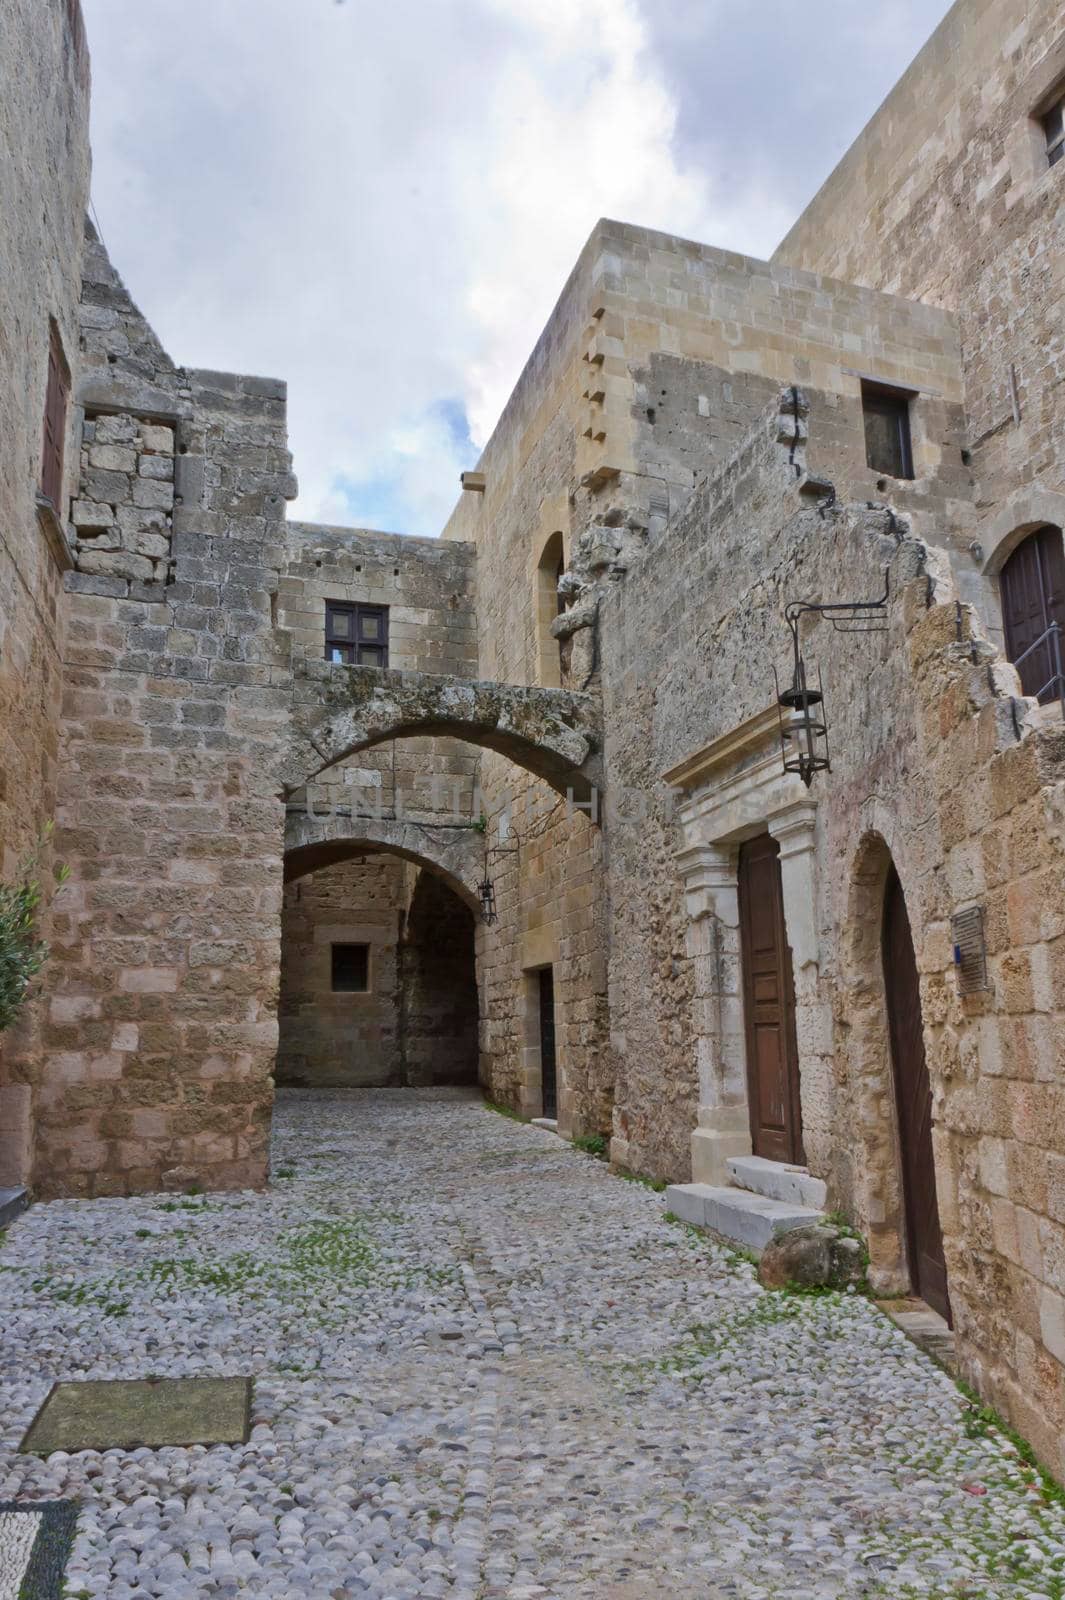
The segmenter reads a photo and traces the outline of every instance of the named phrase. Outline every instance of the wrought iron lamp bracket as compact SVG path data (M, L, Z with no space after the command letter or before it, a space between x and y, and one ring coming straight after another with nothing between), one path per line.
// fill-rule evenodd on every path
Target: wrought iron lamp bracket
M816 771L831 770L827 722L825 717L823 688L819 671L815 687L810 683L801 650L800 633L802 617L809 614L827 617L835 632L848 633L882 632L886 630L886 609L890 592L889 569L884 569L885 589L878 600L823 603L791 601L786 604L784 616L792 638L793 673L791 685L782 691L774 668L784 772L795 772L808 788Z

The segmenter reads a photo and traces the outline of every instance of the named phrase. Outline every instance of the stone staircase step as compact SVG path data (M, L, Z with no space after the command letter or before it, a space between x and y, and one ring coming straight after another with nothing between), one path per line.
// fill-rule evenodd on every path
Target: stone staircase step
M10 1225L21 1212L26 1209L29 1203L29 1192L24 1186L18 1187L0 1187L0 1228L5 1228Z
M729 1157L727 1161L732 1183L739 1187L767 1198L822 1210L826 1201L827 1187L823 1180L811 1176L806 1167L753 1156Z
M683 1221L712 1230L725 1238L756 1251L762 1251L778 1234L823 1220L823 1213L816 1209L773 1199L739 1188L701 1184L671 1185L666 1192L666 1207Z

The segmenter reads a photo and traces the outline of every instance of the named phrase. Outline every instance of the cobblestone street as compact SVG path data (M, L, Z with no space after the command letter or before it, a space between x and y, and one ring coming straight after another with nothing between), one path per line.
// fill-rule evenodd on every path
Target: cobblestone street
M420 1597L623 1600L852 1596L1062 1596L1065 1517L1009 1446L973 1428L955 1385L861 1297L767 1295L746 1263L664 1217L664 1199L535 1127L518 1125L460 1094L422 1090L284 1095L276 1117L275 1184L268 1194L39 1204L13 1227L2 1250L4 1312L1 1499L81 1502L67 1594L97 1597ZM255 1379L250 1440L245 1446L20 1456L17 1446L56 1379L249 1375Z

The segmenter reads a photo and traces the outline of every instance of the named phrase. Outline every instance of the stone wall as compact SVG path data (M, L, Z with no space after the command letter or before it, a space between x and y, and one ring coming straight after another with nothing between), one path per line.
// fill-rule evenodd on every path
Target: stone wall
M1034 482L1059 495L1065 483L1057 397L1063 377L1060 331L1065 305L1063 166L1048 167L1039 113L1065 81L1065 23L1056 0L959 0L779 247L774 260L846 278L955 310L963 332L967 436L981 520L972 535L981 545L979 568L992 579L1010 550L1003 542L1025 521L1024 493ZM1061 506L1048 520L1062 522Z
M477 641L474 605L474 551L470 546L408 536L297 523L288 525L286 566L279 588L279 624L291 632L295 658L316 661L323 659L326 600L361 603L389 608L389 669L473 678L477 676ZM362 811L375 815L395 816L397 797L401 813L469 820L474 814L479 751L474 746L453 740L408 738L366 751L317 775L313 783L290 797L295 806L309 801L317 810Z
M56 845L72 872L57 900L35 1177L42 1193L114 1193L166 1187L250 1185L264 1180L277 1027L283 813L277 769L290 705L289 639L274 624L287 499L295 493L286 440L284 386L277 381L177 368L142 320L95 239L87 252L83 296L84 351L76 398L87 420L86 478L77 500L113 509L123 544L105 553L79 544L79 570L67 574L69 618L64 664L65 694ZM174 504L169 528L150 532L171 545L168 558L128 548L144 514L167 517L172 459ZM99 450L124 452L100 463Z
M908 1284L880 945L883 891L890 860L899 870L914 931L935 1122L936 1177L959 1347L966 1370L1059 1471L1065 1406L1062 1276L1065 1236L1055 1183L1065 1125L1060 1049L1065 980L1058 947L1065 937L1065 732L1020 696L1017 675L989 643L974 609L960 604L947 553L914 538L901 516L842 501L826 507L820 482L794 475L804 456L786 394L646 558L603 597L601 626L608 796L628 791L627 818L608 814L606 841L611 912L610 1013L615 1072L614 1160L637 1169L684 1176L690 1134L739 1135L747 1115L742 1033L727 1021L737 993L734 918L735 855L740 841L768 828L782 840L786 917L795 970L803 1129L809 1165L870 1240L876 1282L893 1290ZM787 667L786 600L876 597L888 570L891 598L882 633L837 634L823 621L809 625L803 648L824 677L834 764L808 791L783 773L772 719L773 667ZM962 998L953 969L950 916L974 903L986 912L989 988Z
M3 359L0 365L0 719L0 875L9 880L54 811L60 708L63 630L62 573L71 564L65 536L65 503L77 469L72 412L68 417L65 482L58 507L38 506L50 330L53 324L72 374L78 364L78 317L84 213L89 191L89 67L80 8L60 0L0 0L0 145L5 153L0 168L0 326L3 330ZM0 1041L0 1186L25 1182L31 1174L35 1093L40 1074L39 1005L30 1005L18 1027Z

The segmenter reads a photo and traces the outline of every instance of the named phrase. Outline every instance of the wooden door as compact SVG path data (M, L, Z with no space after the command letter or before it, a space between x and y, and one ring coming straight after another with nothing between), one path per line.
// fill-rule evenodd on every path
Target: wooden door
M739 866L739 894L748 1089L753 1152L760 1157L794 1163L803 1161L798 1063L795 1035L792 962L785 929L778 842L766 833L741 846Z
M1065 630L1065 544L1061 530L1053 526L1045 526L1026 537L1009 558L1000 575L1000 588L1007 652L1011 661L1016 661L1055 621ZM1057 670L1051 642L1047 641L1018 666L1025 695L1039 695L1044 701L1054 699L1059 689L1051 681ZM1065 660L1065 638L1061 640L1062 655Z
M897 1113L909 1265L914 1292L949 1320L950 1311L937 1198L932 1141L932 1099L924 1047L918 973L905 901L897 874L891 869L886 889L883 930L883 957Z
M557 1118L557 1069L554 1002L553 968L547 967L539 971L539 1004L542 1093L542 1115L547 1118Z

